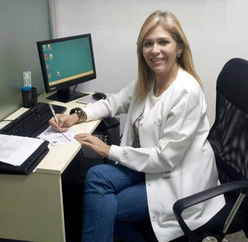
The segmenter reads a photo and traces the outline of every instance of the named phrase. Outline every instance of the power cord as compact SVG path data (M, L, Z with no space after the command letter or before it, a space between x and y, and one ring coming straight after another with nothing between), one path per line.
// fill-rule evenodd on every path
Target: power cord
M74 93L75 91L77 87L77 86L76 84L73 90Z

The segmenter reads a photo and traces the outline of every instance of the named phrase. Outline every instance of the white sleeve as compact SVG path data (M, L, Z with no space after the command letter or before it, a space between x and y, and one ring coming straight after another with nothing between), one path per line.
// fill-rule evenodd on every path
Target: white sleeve
M111 95L107 99L98 101L94 103L90 103L83 109L84 111L87 115L87 121L98 119L100 118L113 117L119 114L128 112L129 106L135 92L137 84L136 80L131 83L125 88L122 89L119 93Z
M163 122L165 122L162 137L154 147L142 148L123 147L111 146L108 158L118 162L134 170L149 173L154 173L170 171L179 164L184 155L195 136L196 132L205 113L202 112L203 99L200 95L193 93L184 93L180 99L173 106L166 117L163 117Z

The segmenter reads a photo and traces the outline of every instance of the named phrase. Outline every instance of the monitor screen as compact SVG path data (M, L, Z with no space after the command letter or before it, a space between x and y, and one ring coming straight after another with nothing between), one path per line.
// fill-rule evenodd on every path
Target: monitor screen
M81 97L87 95L87 94L70 90L70 87L88 81L92 80L96 78L96 74L93 51L92 43L91 34L83 34L85 35L80 35L43 41L37 42L37 44L40 61L46 93L57 91L53 95L49 96L48 99L55 100L63 102L67 102Z

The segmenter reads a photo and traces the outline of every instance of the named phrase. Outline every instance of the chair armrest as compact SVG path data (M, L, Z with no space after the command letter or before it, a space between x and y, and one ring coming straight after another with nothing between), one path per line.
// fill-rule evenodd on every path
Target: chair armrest
M231 191L237 190L244 189L244 193L248 193L248 180L243 180L241 181L237 181L223 184L206 190L179 200L174 204L173 209L176 218L180 226L184 233L188 238L191 242L196 242L200 241L198 237L191 231L184 221L182 217L182 213L185 209L210 199L219 195L224 194Z

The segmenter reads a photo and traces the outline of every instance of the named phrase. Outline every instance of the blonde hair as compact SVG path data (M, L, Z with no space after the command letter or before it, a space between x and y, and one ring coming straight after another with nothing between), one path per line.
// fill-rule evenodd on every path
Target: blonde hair
M167 11L164 12L160 11L156 11L150 15L145 21L140 31L137 42L138 69L138 81L139 85L138 87L139 95L138 93L140 99L143 100L148 93L150 89L151 82L150 80L154 78L154 73L150 67L147 64L143 56L143 52L142 51L144 38L151 29L159 25L163 27L165 31L169 32L179 47L180 46L182 50L181 56L177 60L181 68L182 68L192 75L202 86L201 81L196 72L194 67L192 55L190 47L187 39L179 22L175 16L171 13Z

